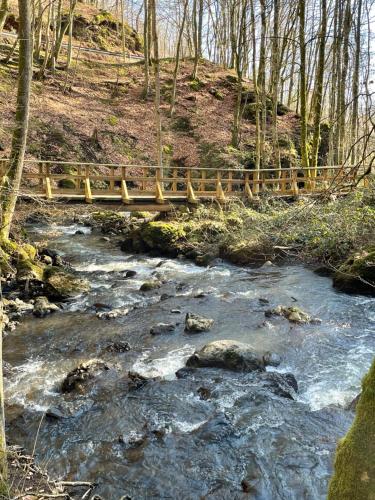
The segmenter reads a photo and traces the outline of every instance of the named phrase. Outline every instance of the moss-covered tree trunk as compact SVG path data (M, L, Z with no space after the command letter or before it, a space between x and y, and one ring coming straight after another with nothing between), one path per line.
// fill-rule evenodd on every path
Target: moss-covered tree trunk
M22 174L28 129L30 92L32 76L32 62L33 40L31 28L31 6L29 0L19 0L19 62L17 103L16 114L16 122L14 131L8 171L2 181L1 206L1 221L0 242L8 240L11 224L20 187Z
M355 419L353 424L347 435L339 444L336 454L334 474L331 481L329 489L328 500L373 500L375 497L375 358L372 366L362 382L362 393L357 406Z

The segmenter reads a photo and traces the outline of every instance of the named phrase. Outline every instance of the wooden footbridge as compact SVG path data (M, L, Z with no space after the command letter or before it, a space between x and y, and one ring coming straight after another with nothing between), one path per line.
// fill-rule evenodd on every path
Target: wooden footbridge
M295 196L308 194L321 193L339 186L349 189L360 178L362 186L367 184L369 174L363 166L359 168L336 166L324 166L308 172L296 168L251 170L240 169L167 167L135 165L82 163L53 161L25 160L20 196L24 198L39 198L69 202L76 201L89 203L98 202L109 202L127 205L129 210L142 208L159 210L166 209L174 203L188 203L195 204L202 200L216 200L223 203L233 198L249 200L260 195L279 196ZM0 160L1 176L6 175L9 160Z

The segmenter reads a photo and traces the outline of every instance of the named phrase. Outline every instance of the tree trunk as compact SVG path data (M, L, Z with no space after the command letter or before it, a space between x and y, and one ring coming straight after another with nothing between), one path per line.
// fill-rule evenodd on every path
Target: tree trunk
M177 86L177 79L180 61L180 57L182 38L186 20L188 4L189 4L189 0L185 0L184 8L178 38L176 50L176 56L174 72L173 77L173 83L171 99L170 114L171 118L173 116L175 109L176 94Z
M316 170L318 163L318 157L320 141L320 129L322 113L322 105L323 85L324 77L325 55L327 24L327 0L321 0L321 25L319 47L319 52L317 69L316 73L315 94L314 119L313 135L311 161L311 165L315 176L316 176Z
M351 161L352 165L355 165L357 158L357 152L358 148L355 144L357 139L358 123L359 93L359 78L360 66L361 44L361 29L362 7L362 0L359 0L357 8L357 20L355 36L355 47L354 66L352 87L353 101L352 113L351 128L351 142L352 146Z
M305 171L305 175L309 176L308 140L307 133L307 96L306 73L306 55L305 32L305 0L299 0L299 34L300 56L300 103L301 125L301 155L302 167Z
M150 13L152 17L152 35L153 49L154 55L153 60L155 83L155 122L157 141L157 164L160 168L160 172L161 178L163 175L163 166L162 143L161 117L160 108L160 70L159 51L158 38L156 14L156 0L150 0L149 3L150 9Z
M9 9L8 0L1 0L0 11L0 35L3 30Z
M20 187L26 144L28 129L30 92L32 77L32 62L33 40L31 25L31 12L29 0L19 0L19 59L18 86L16 116L16 122L13 136L9 168L7 172L6 177L3 181L3 193L1 205L2 213L2 222L0 236L0 240L6 241L9 238L10 228Z

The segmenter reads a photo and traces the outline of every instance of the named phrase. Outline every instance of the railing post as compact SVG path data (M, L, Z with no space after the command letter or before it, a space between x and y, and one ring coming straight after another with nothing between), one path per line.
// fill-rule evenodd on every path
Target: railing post
M177 192L177 180L176 180L178 175L178 171L175 167L172 171L172 190L173 192Z
M247 197L251 200L253 199L253 194L250 186L249 177L249 172L246 172L245 175L245 192Z
M38 168L38 172L40 177L39 180L39 186L42 191L43 189L43 183L44 185L43 179L44 175L43 174L43 163L39 163Z
M218 169L217 173L216 184L216 197L219 202L224 202L226 201L224 192L222 187L221 178L221 173Z
M294 169L291 171L292 183L292 190L295 197L296 195L296 198L299 194L299 191L297 177L297 171L298 170Z
M89 179L90 173L89 168L87 165L85 168L85 178L84 182L85 186L85 199L86 203L92 203L93 201L92 195L90 181L90 177Z
M193 189L191 181L191 172L190 168L187 172L187 199L189 203L193 204L197 204L198 202Z
M233 192L232 191L232 186L233 174L230 170L228 173L227 191L229 193Z
M121 188L121 192L122 202L125 204L130 204L132 201L129 196L126 181L126 167L122 167L122 171Z
M52 194L51 182L50 177L50 166L49 164L45 164L46 173L45 180L46 198L48 199L52 199L53 195Z
M259 194L260 188L259 184L260 178L260 171L259 169L255 169L253 175L253 191L254 195L255 195Z
M115 171L114 167L111 167L110 170L111 174L110 181L110 191L114 191L114 177Z
M200 192L204 192L206 188L206 185L204 181L206 180L206 172L205 170L201 170L201 180L199 186L199 190Z
M155 198L156 203L160 204L164 204L165 200L163 194L162 184L161 179L161 175L160 168L156 168L155 180L156 192L156 200Z

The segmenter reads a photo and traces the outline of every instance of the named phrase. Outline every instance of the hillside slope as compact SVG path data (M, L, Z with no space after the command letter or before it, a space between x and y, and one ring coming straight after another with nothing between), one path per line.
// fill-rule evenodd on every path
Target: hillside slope
M76 52L70 72L59 70L42 81L34 80L27 157L32 158L112 163L153 164L156 157L153 98L145 99L143 89L143 62L123 65L117 60L101 55ZM164 155L165 161L180 166L253 166L255 153L255 128L251 102L253 98L251 82L244 82L244 92L247 92L248 106L243 120L241 150L236 150L230 146L236 87L236 80L233 73L207 61L202 62L199 72L199 81L191 81L192 65L191 60L183 60L181 65L178 83L176 112L174 118L169 117L169 105L174 65L173 61L162 61L162 118ZM17 69L16 62L9 65L0 64L0 146L3 157L9 153L14 116ZM278 121L280 150L282 165L287 166L298 162L299 134L299 123L298 116L281 106ZM90 6L84 15L97 19L104 14ZM75 44L83 43L81 33L77 27ZM112 38L117 36L114 27L106 27L110 32ZM267 154L271 163L271 148L267 147ZM87 45L95 46L92 36Z

